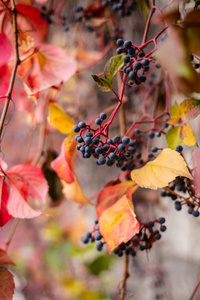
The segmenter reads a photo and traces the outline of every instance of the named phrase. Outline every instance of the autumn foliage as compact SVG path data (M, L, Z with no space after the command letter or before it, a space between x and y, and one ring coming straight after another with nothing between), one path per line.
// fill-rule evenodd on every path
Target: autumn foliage
M85 8L80 5L71 8L68 1L30 1L0 0L0 108L1 112L0 125L1 156L0 163L0 227L10 228L6 240L1 240L0 259L0 300L13 299L15 267L10 267L18 264L17 255L11 260L7 254L17 226L21 219L30 219L41 216L48 220L52 218L63 202L71 201L78 211L87 205L96 215L95 227L82 239L85 244L96 241L97 251L108 248L108 255L124 256L124 274L119 291L119 300L125 299L126 283L128 276L128 257L136 255L137 251L144 250L151 256L150 250L161 237L160 231L154 228L159 224L161 233L166 230L165 219L157 215L150 222L137 208L138 203L149 202L152 189L156 199L161 196L168 196L175 200L175 209L180 210L187 205L189 213L198 218L200 204L199 129L200 99L200 14L198 1L173 1L169 6L167 0L165 7L153 0L131 1L89 1ZM145 29L138 43L124 33L121 27L123 17L132 20L134 13L139 14ZM87 288L80 283L82 294L67 294L66 299L108 299L97 293L88 293ZM86 168L83 175L80 166L84 160L96 163L92 182L88 182L86 187L81 184L83 177L87 178L90 168ZM98 173L99 168L105 169L110 179L104 186ZM70 35L67 40L56 38L57 30ZM88 191L96 186L95 182L100 183L100 189L89 195ZM103 112L94 105L99 96ZM75 28L76 36L74 41L69 31ZM73 284L62 278L63 285L68 287ZM73 236L73 225L68 224L72 232L67 234ZM20 145L14 150L18 138ZM7 144L13 141L12 150ZM83 39L85 35L92 45ZM63 16L67 9L69 16ZM66 239L64 231L61 239ZM105 64L102 68L99 62Z

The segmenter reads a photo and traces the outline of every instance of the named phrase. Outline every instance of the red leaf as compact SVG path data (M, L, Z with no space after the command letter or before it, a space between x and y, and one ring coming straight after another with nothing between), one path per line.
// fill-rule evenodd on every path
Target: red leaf
M1 178L0 187L0 225L1 227L5 225L12 217L8 212L7 207L8 197L9 197L7 184L6 183L3 178L2 180Z
M16 176L22 179L25 184L27 189L28 195L33 197L35 199L40 200L38 201L43 202L46 200L46 196L48 191L48 185L43 173L38 167L27 164L19 164L21 165L16 165L10 168L7 174L11 177Z
M12 52L12 47L10 41L9 41L4 33L0 33L0 66L5 65L3 64L7 64L10 59Z
M46 44L41 44L38 52L37 52L28 59L23 62L19 67L18 74L24 83L28 94L33 95L40 91L41 91L50 87L59 85L63 82L67 81L71 76L75 74L76 70L76 63L73 57L67 55L64 50L54 45Z
M16 180L13 178L9 178L10 188L10 193L7 208L9 212L13 217L18 218L31 218L36 217L42 214L42 212L41 211L32 209L27 202L28 198L28 193L26 185L20 181Z
M3 300L11 300L13 299L14 289L15 285L14 284L13 276L6 268L0 267L0 299Z
M40 215L42 212L38 210L33 209L27 202L29 196L40 201L41 203L45 201L48 190L48 186L45 178L43 173L38 167L26 164L20 164L22 165L17 165L10 168L7 174L10 185L10 192L8 201L7 206L8 211L13 217L20 218L32 218Z
M23 33L31 35L34 39L35 45L37 45L45 40L47 29L48 24L46 20L44 20L41 16L41 10L35 7L23 4L15 5L18 12L17 19L19 33L21 28L21 36Z
M1 249L0 250L0 265L6 264L10 264L15 265L12 261L7 254L5 250Z

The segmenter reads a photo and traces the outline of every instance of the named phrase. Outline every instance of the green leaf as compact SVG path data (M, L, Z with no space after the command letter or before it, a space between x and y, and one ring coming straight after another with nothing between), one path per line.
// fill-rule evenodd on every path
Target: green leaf
M180 145L182 142L182 140L180 136L180 126L176 126L171 128L167 131L166 136L166 140L168 147L172 149L173 150L175 150L177 145Z
M111 86L114 78L116 74L121 68L124 64L124 54L119 54L121 55L111 57L106 64L104 70L104 74L106 82Z
M189 121L195 119L200 113L200 100L191 98L192 99L187 99L181 102L180 107L180 113L182 120L187 121Z
M105 80L95 75L92 75L92 77L97 84L100 90L104 92L109 92L111 89L111 84L109 83Z
M85 263L89 271L94 275L98 276L101 272L109 269L111 261L112 261L112 256L105 256L101 255L93 260L93 261L89 263Z

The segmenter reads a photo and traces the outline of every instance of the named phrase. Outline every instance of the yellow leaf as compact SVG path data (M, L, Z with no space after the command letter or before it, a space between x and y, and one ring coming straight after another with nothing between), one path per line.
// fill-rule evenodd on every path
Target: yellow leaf
M191 127L188 123L186 123L182 125L180 134L181 136L181 140L182 138L183 143L189 146L192 146L197 144L193 131Z
M178 176L181 176L193 179L193 178L189 172L186 163L181 155L176 151L175 151L168 148L163 150L159 156L154 160L149 162L143 167L139 169L131 171L131 178L141 187L153 189L161 188L166 186Z
M75 124L74 123L71 119L58 105L54 103L50 103L49 106L49 115L50 113L48 120L51 125L55 128L61 132L65 134L72 132L72 129Z
M181 127L179 126L175 126L171 128L167 131L166 135L166 139L168 147L174 150L176 149L176 146L181 144L182 142L182 140L180 136L180 131Z

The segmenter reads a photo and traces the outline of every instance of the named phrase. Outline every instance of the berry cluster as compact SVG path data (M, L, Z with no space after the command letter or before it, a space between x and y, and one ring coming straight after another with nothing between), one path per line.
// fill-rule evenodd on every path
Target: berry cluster
M138 249L142 251L146 250L150 250L152 248L152 244L161 239L161 237L162 237L160 232L165 232L167 228L164 224L165 222L165 218L161 217L161 218L151 221L147 223L143 223L141 224L141 228L138 234L134 235L127 243L122 243L117 247L112 252L120 257L124 255L123 254L134 256L136 256L136 252ZM85 236L81 239L84 244L86 244L90 241L92 242L97 241L96 246L97 251L101 251L103 247L106 243L103 239L102 235L99 231L98 222L98 220L95 220L95 224L93 229L92 232L87 232ZM159 224L160 226L159 230L154 228L156 224Z
M188 213L194 216L194 217L198 217L200 215L199 211L200 203L200 199L198 195L196 194L195 189L191 180L188 179L183 177L177 177L175 181L169 186L170 191L165 191L161 192L161 196L164 197L170 197L174 202L175 209L178 211L182 210L183 205L187 205L188 207ZM180 193L185 193L187 192L189 196L188 198L183 197L178 193L182 192Z
M85 122L81 122L73 127L73 131L77 133L80 132L79 135L76 135L75 139L79 144L77 148L82 154L83 158L89 158L92 156L96 159L97 165L103 165L105 164L110 167L116 163L117 167L121 168L122 172L127 170L132 171L136 166L141 166L144 162L141 158L141 153L136 150L138 145L137 140L133 140L126 136L122 138L117 135L113 139L107 138L107 135L105 134L107 123L105 125L101 125L107 116L105 113L101 113L99 118L96 119L95 122L99 127L96 129L92 129L88 124L87 126Z
M150 62L153 62L157 68L161 68L160 67L159 63L154 61L152 58L145 54L144 50L142 48L135 45L129 40L128 40L124 42L122 38L118 39L116 43L119 48L118 47L116 51L118 55L119 54L125 53L124 59L124 63L126 64L123 69L124 73L126 73L131 81L129 84L133 84L134 83L138 85L146 81L147 77L145 76L149 69Z

